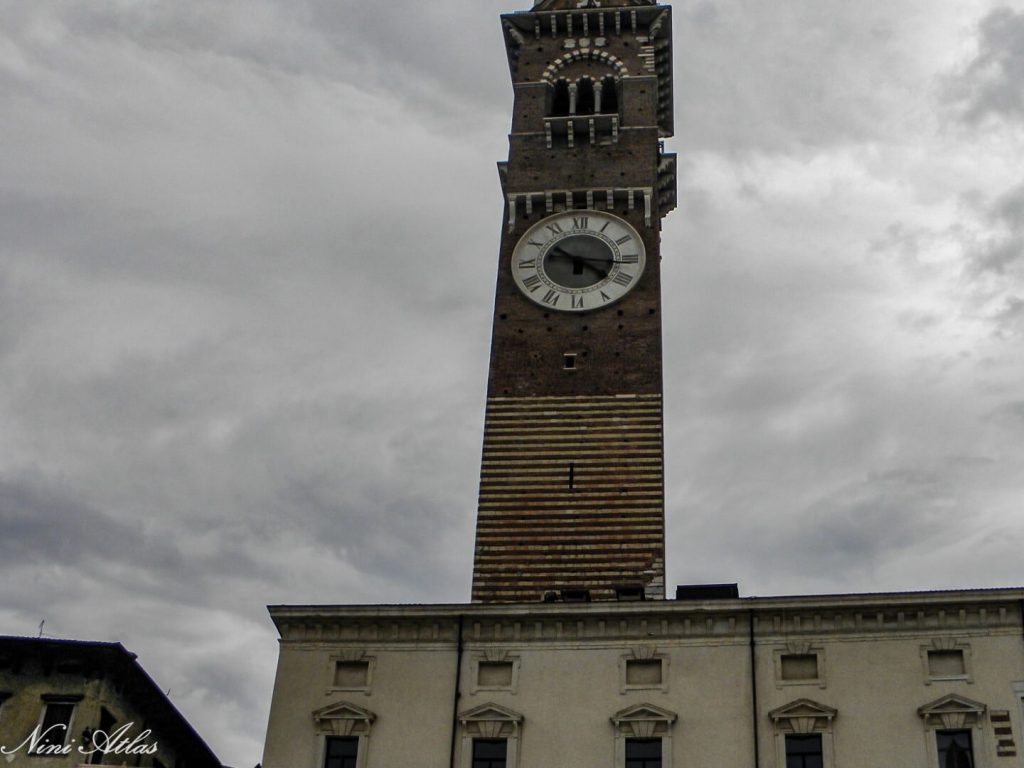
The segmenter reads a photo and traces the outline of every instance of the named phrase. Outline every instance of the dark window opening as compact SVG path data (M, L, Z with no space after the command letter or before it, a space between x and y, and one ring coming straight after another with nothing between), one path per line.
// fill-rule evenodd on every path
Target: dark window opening
M576 368L576 354L564 354L564 369L568 370L572 370Z
M588 78L583 78L578 82L577 105L576 114L583 115L592 115L595 111L595 94L593 81Z
M619 110L618 101L617 84L614 77L608 76L602 81L601 101L600 110L602 114L617 114Z
M473 744L473 753L472 768L506 768L507 752L507 739L474 739Z
M562 589L561 594L562 600L566 602L591 602L591 597L589 589Z
M555 83L552 101L551 115L557 117L568 116L570 107L570 101L568 83L564 80L560 80Z
M65 745L75 704L50 702L46 704L40 730L40 739L35 742L38 747L61 746Z
M785 736L786 754L786 768L823 768L822 738L820 734L792 735Z
M623 586L615 588L616 599L620 601L643 601L645 598L645 593L643 587L639 586Z
M632 739L626 739L625 748L625 768L662 768L662 750L661 739Z
M971 734L967 729L958 731L941 731L937 733L937 740L939 756L939 768L974 768L973 752Z
M99 725L98 730L108 736L113 732L117 721L114 715L105 707L101 707ZM100 765L104 756L103 750L98 750L90 756L89 764ZM158 761L154 760L154 768Z
M568 480L568 486L570 490L574 489L575 481L575 468L574 463L570 463L569 467Z
M325 768L355 768L358 751L358 737L328 737L325 761Z

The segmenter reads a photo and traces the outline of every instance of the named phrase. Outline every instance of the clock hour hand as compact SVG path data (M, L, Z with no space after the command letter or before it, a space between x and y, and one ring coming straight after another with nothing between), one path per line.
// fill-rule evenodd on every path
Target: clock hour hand
M570 253L561 248L556 246L551 251L552 254L572 261L573 263L580 262L580 266L586 266L596 273L602 278L607 277L610 270L611 264L611 260L581 256L577 256ZM603 270L593 264L597 264L607 267Z

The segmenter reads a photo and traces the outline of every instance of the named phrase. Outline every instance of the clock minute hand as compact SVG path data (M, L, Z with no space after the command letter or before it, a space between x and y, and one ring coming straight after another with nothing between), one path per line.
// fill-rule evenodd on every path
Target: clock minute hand
M609 264L613 263L613 259L579 256L573 255L559 247L552 248L552 253L568 258L585 262L589 262L601 264Z

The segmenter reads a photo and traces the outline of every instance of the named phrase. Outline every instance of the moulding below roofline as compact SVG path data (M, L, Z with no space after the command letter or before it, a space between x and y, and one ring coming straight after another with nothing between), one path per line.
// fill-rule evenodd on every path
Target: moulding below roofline
M680 644L730 644L750 636L749 615L732 600L723 602L719 609L660 601L637 604L646 610L621 610L621 604L608 604L616 610L606 608L552 612L539 603L533 613L488 611L467 613L479 606L463 606L463 641L477 645L506 644L591 645L639 640L662 640ZM847 642L885 636L895 639L954 635L958 636L1018 634L1021 624L1020 603L1012 601L955 602L948 600L934 604L889 602L869 606L803 603L799 610L755 609L754 635L763 643L796 637L841 639ZM444 610L425 612L419 606L385 614L339 610L329 607L272 614L284 642L291 644L388 645L444 648L454 642L459 614Z

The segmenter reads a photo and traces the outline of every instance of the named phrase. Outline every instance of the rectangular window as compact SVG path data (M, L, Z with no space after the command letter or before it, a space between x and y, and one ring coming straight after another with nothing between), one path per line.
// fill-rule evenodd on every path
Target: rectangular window
M369 676L369 663L365 661L337 661L335 667L334 684L335 688L347 688L354 689L367 687Z
M940 731L936 733L940 768L974 768L971 732L967 730L957 731Z
M626 739L625 748L625 768L662 768L662 749L661 738L647 739L633 738L635 739Z
M818 659L817 654L785 654L781 656L781 667L782 679L787 681L814 680L818 679Z
M37 742L37 751L44 752L43 747L58 746L64 746L67 740L72 716L75 705L71 703L47 702L45 707L39 730L40 738Z
M325 761L325 768L355 768L358 750L358 737L328 737Z
M785 736L786 756L786 768L823 768L823 762L822 739L820 734L797 735L791 734Z
M473 753L472 768L506 768L507 754L507 739L474 739L473 744Z
M662 662L660 658L653 660L626 660L626 684L630 686L656 686L662 684Z
M956 678L966 676L966 668L963 649L958 649L944 650L927 651L929 675L936 678Z
M512 662L490 662L480 661L478 669L478 684L480 687L497 688L507 688L512 686L514 666Z

